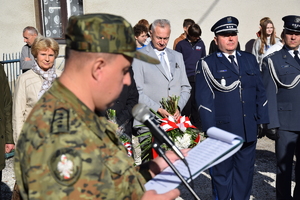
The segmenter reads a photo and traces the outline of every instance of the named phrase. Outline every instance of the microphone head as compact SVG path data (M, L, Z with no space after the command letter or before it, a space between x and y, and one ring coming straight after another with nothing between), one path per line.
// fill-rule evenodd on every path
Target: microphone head
M144 104L137 104L133 107L132 112L132 114L135 119L143 123L148 119L150 118L150 111L148 107Z

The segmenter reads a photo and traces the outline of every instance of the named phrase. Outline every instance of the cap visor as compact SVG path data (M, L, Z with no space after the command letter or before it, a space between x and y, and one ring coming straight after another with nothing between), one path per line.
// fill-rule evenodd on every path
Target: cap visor
M296 30L292 28L284 27L286 30L293 32L299 33L300 32L300 28L299 30Z
M134 51L136 52L123 52L124 55L138 59L151 64L158 64L161 62L157 59L152 57L138 51Z

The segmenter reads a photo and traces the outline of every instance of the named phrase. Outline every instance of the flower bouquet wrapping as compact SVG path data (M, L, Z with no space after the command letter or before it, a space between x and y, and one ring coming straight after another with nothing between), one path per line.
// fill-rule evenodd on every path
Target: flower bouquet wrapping
M128 121L126 121L126 122L119 126L116 132L117 138L118 136L120 140L125 147L126 147L128 155L130 158L132 155L132 147L130 138L125 132L125 126ZM107 111L106 112L109 120L114 123L117 124L116 117L116 111L112 109L107 109Z
M168 118L164 118L150 108L150 112L154 113L162 129L166 131L167 134L179 149L191 148L197 145L198 142L200 142L200 136L199 131L196 127L192 125L188 117L184 116L180 116L178 120L175 120L173 116L169 116ZM179 97L173 96L166 99L164 97L161 102L162 107L170 114L174 115L177 109L178 105ZM151 137L143 141L144 142L139 145L143 146L142 154L145 156L141 159L147 158L147 155L152 154L152 158L158 157L154 149L152 149L152 145L153 139L151 133L148 132L141 135L142 136L150 135ZM160 145L166 150L169 150L165 144ZM144 152L150 150L151 148L151 152Z

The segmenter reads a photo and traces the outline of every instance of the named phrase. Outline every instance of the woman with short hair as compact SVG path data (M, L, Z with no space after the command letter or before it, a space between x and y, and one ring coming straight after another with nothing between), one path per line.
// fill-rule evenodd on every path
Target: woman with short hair
M14 139L15 143L16 143L24 123L31 110L36 103L42 96L51 86L53 82L57 77L61 75L61 71L56 69L54 66L55 60L59 53L59 45L55 40L51 38L41 37L37 37L32 45L31 52L33 56L35 61L31 69L19 76L16 82L13 101L13 129Z

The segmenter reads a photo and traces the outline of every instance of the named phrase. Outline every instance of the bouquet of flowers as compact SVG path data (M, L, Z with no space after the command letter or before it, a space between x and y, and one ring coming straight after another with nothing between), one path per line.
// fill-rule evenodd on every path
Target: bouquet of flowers
M125 132L125 128L124 128L127 122L125 122L125 123L119 126L116 132L116 134L119 138L122 143L126 148L128 153L128 156L131 157L132 155L132 147L131 143L130 138ZM109 120L114 123L117 124L116 117L116 111L112 109L107 109L107 111L106 112Z
M197 145L198 142L200 142L200 135L199 131L196 127L192 125L188 117L184 116L180 116L180 118L176 121L173 116L169 116L168 118L164 118L150 108L150 112L154 113L160 123L161 128L166 131L166 132L171 139L179 149L191 148ZM166 99L164 97L161 102L162 107L170 114L174 115L178 107L179 97L175 96L171 96ZM143 159L148 156L151 152L144 152L151 150L152 142L152 137L150 137L145 140L139 145L143 147L142 153L145 157L141 159ZM152 136L150 132L148 132L139 136L144 136L148 135ZM161 145L166 151L169 148L164 144ZM154 150L152 152L152 156L154 157L158 156Z

